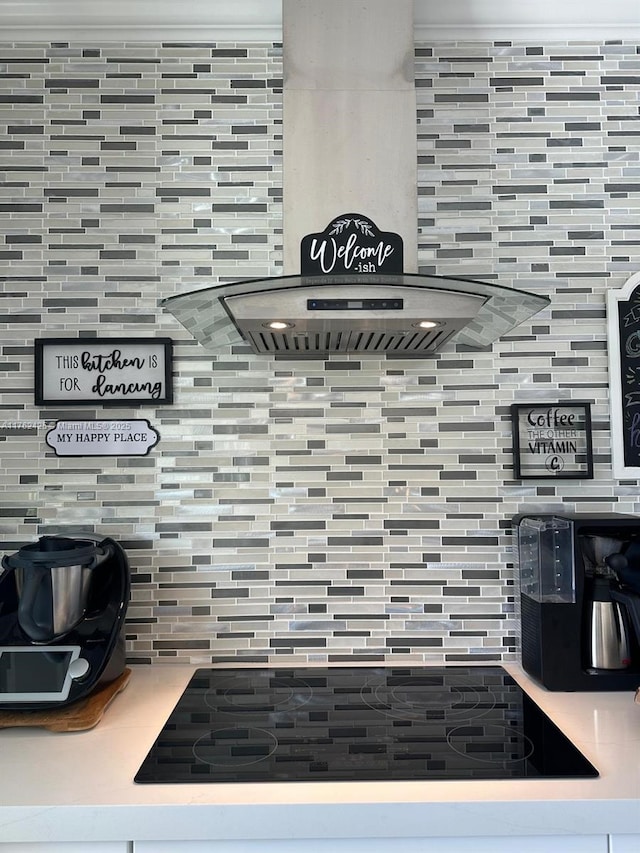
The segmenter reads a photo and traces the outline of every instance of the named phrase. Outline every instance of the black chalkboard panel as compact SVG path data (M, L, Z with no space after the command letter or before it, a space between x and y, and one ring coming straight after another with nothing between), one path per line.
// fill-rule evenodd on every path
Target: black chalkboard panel
M615 477L640 478L640 274L634 274L621 290L609 291L607 295L608 314L611 424L612 434L612 456Z
M618 320L619 324L622 396L622 411L623 425L622 436L624 457L627 465L640 465L640 295L635 293L633 300L618 303Z

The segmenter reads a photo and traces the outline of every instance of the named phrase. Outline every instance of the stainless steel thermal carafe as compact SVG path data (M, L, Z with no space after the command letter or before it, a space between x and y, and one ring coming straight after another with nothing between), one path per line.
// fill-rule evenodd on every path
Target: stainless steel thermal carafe
M626 669L631 663L628 631L621 605L611 597L611 581L605 577L595 577L593 581L592 601L590 605L589 648L590 666L596 669L615 670Z

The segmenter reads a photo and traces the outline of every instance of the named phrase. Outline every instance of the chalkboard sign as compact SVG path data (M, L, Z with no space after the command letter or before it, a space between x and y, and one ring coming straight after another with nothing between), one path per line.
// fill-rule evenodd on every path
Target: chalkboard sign
M380 231L370 218L362 214L354 213L345 213L333 219L323 232L308 234L301 240L301 275L351 274L355 275L376 273L403 274L403 240L397 233Z
M616 478L640 478L640 273L635 273L621 289L607 291L607 308L611 421L613 470Z

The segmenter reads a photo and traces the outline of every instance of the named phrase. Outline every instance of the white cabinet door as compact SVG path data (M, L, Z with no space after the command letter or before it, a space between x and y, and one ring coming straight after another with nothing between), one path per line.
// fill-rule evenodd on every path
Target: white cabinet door
M132 846L128 841L117 841L115 842L32 842L20 843L16 842L0 843L0 853L130 853Z
M610 853L638 853L640 850L640 835L632 834L634 835L614 835L610 837Z
M243 840L232 841L150 842L134 842L134 853L302 853L394 853L515 853L604 853L608 853L608 840L606 836L546 836L532 837L512 836L508 837L436 838L349 839ZM620 853L630 853L626 849Z

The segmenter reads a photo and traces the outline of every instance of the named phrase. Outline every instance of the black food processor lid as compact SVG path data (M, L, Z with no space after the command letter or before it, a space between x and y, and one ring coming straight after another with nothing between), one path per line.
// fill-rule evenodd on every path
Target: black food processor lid
M28 568L34 566L60 567L70 565L87 565L94 561L97 554L103 553L100 545L89 540L75 539L52 536L43 536L37 542L24 546L15 554L2 560L7 568Z

